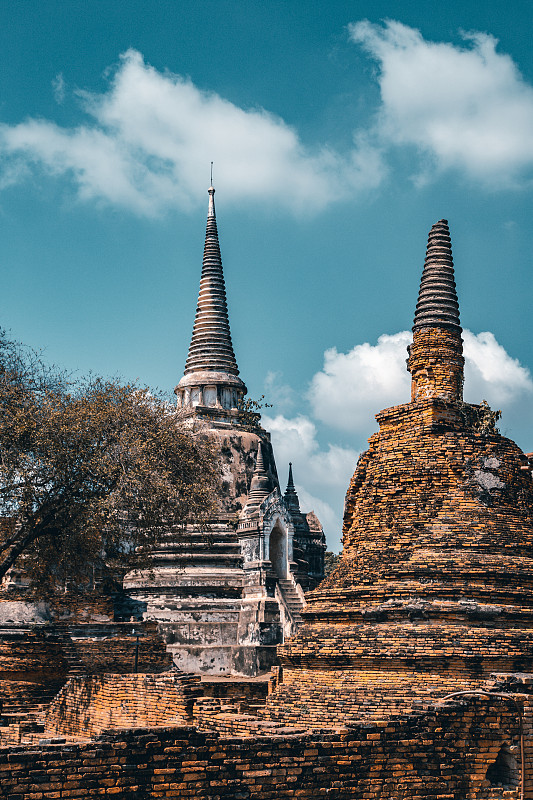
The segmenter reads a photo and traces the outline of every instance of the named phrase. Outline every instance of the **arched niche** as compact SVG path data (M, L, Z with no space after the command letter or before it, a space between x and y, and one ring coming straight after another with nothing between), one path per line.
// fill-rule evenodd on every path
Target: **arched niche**
M271 531L269 537L269 556L272 567L278 578L287 578L288 557L287 532L282 527L278 520Z
M519 749L516 747L512 749L506 741L501 747L495 760L488 768L486 774L486 778L490 783L490 787L498 787L509 790L519 786L521 774L519 765L513 751Z

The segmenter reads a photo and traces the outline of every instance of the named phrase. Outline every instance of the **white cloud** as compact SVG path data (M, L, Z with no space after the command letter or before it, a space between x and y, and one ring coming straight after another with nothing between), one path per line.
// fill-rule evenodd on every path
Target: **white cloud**
M379 184L382 178L382 165L379 156L362 134L354 143L354 150L345 157L325 147L305 148L296 131L279 118L260 108L242 109L214 93L200 90L188 79L169 73L163 74L145 63L140 53L130 50L123 55L111 79L108 91L102 94L77 93L89 121L74 128L63 128L50 121L32 118L18 125L0 125L0 153L5 159L39 167L53 176L69 176L77 187L82 199L96 199L123 206L140 214L154 215L170 207L187 209L204 199L205 188L198 176L207 173L210 160L215 162L217 185L223 187L225 201L271 203L294 212L315 212L334 201ZM64 80L61 74L55 81L56 96L64 94Z
M294 478L299 497L302 511L314 510L322 523L328 539L328 546L338 550L342 526L342 513L345 493L356 466L359 452L352 447L329 444L326 449L321 449L317 437L317 429L313 421L304 415L288 418L282 415L271 417L263 415L262 424L271 434L282 490L285 488L285 480L289 460L293 465Z
M497 40L484 32L462 33L465 46L425 41L419 31L397 22L388 20L382 26L363 21L349 25L351 39L362 46L379 65L378 78L382 102L376 130L384 145L414 145L432 158L437 168L457 167L475 179L500 187L515 184L525 176L530 177L533 164L533 87L526 83L510 56L497 52Z
M262 424L271 433L278 466L283 474L290 460L293 464L294 476L295 480L314 490L323 487L347 487L347 482L353 473L359 452L352 448L329 444L327 450L321 450L318 442L316 425L307 417L303 415L291 418L280 415L270 417L262 415ZM301 476L305 474L305 480Z
M62 104L65 99L66 84L62 73L58 73L52 82L52 87L54 95L54 98L58 104Z
M487 400L492 407L508 407L518 403L525 397L533 399L533 381L530 371L509 355L497 341L492 332L482 332L476 335L465 329L463 333L465 360L465 401L478 403L483 399Z
M81 90L75 93L84 116L77 127L61 127L51 120L30 118L16 125L0 125L1 188L39 172L71 181L82 200L98 200L150 217L172 208L188 210L204 200L205 188L197 176L208 174L209 161L214 161L216 182L228 204L261 202L296 214L318 212L332 203L377 188L387 175L386 153L396 146L414 146L419 150L416 184L426 184L435 169L459 168L461 173L498 187L516 185L533 174L533 89L523 78L510 56L497 52L495 38L483 33L464 34L465 46L427 42L418 31L393 20L377 26L365 21L349 25L350 35L378 64L381 104L374 125L359 124L353 133L353 145L342 153L320 143L313 147L304 145L296 129L263 108L242 108L215 93L198 88L190 79L148 66L140 53L132 49L123 54L114 70L109 71L109 88L100 95ZM64 103L66 83L62 72L52 82L56 102Z
M325 351L323 370L315 374L310 384L309 397L315 417L329 426L348 433L367 437L377 428L373 417L380 409L410 401L410 376L406 369L406 347L412 339L410 332L404 331L393 335L382 335L375 346L367 343L356 346L346 354L337 352L335 348ZM465 381L465 400L476 404L485 398L493 408L503 408L503 423L519 430L527 421L532 422L533 381L529 370L509 355L490 332L475 334L464 329Z
M296 400L296 394L292 387L283 381L283 374L278 371L269 371L266 376L264 384L265 401L275 408L278 411L284 412L294 407Z
M391 335L383 334L374 346L367 343L357 345L347 353L339 353L334 347L324 352L324 369L313 376L309 391L309 398L316 418L337 429L369 436L375 428L374 415L383 408L406 401L409 397L410 378L406 370L406 348L412 338L410 332L404 331Z

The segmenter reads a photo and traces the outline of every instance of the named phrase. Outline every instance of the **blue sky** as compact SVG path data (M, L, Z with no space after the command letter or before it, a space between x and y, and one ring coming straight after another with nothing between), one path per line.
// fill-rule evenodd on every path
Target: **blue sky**
M500 428L526 451L533 450L533 343L531 332L533 229L530 212L533 189L533 58L530 44L533 10L530 2L273 2L67 2L0 1L0 263L3 269L1 323L16 339L45 350L46 358L68 369L118 375L171 391L181 376L192 328L202 255L210 161L214 160L217 212L235 351L251 396L264 394L273 405L264 421L272 431L282 482L291 458L303 506L315 508L325 525L331 548L338 549L343 497L358 454L376 427L373 413L410 398L404 362L429 228L443 216L450 222L467 360L466 398L474 403L484 398L504 412Z

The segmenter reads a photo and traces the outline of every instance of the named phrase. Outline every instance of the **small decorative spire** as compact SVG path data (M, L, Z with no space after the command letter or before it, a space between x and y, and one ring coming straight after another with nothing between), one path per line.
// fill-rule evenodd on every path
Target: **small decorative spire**
M426 327L444 327L461 332L459 316L459 308L454 277L454 270L450 236L447 220L442 219L433 225L429 234L425 261L415 315L413 331Z
M264 465L263 450L261 442L259 440L256 463L250 486L246 508L253 506L258 506L270 493L272 489L270 479Z
M292 462L289 462L289 471L287 487L285 493L284 498L286 503L291 511L298 513L300 512L299 500L294 484L293 479L292 466Z
M185 367L185 375L193 372L204 371L227 373L237 377L239 373L233 349L229 324L225 287L216 220L214 198L215 190L212 184L208 189L209 203L202 271L196 316L188 356Z

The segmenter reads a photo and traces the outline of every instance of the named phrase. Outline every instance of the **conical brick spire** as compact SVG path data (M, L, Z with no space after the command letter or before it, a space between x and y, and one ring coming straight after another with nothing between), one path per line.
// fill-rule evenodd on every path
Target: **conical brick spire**
M454 277L454 270L450 236L447 220L441 220L432 226L429 236L424 267L414 321L413 331L426 327L445 327L461 332L459 316L459 308Z
M285 501L287 504L290 510L298 513L300 512L299 499L293 481L292 462L289 462L289 471L287 487L284 496Z
M237 377L239 373L232 345L227 307L226 294L216 221L214 199L215 190L212 185L208 190L209 203L201 280L195 321L188 356L185 367L185 375L197 371L225 372Z
M408 348L409 356L407 367L412 376L411 397L412 401L436 398L453 402L462 400L464 373L464 363L458 302L454 277L454 271L450 237L447 220L441 220L433 225L429 234L426 255L414 320L412 345Z

